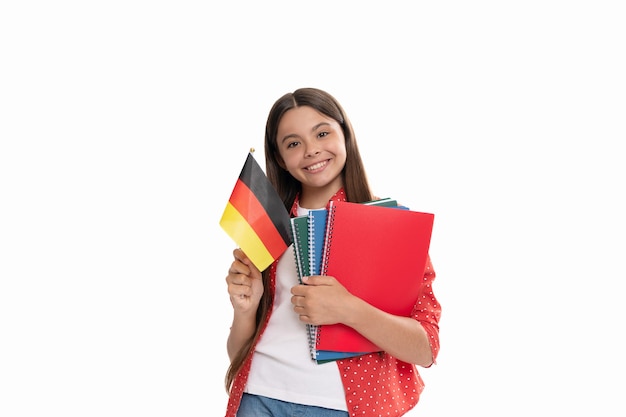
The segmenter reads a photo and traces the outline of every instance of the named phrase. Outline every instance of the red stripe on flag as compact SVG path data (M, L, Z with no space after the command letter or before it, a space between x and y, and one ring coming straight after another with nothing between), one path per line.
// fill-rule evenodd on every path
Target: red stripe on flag
M256 233L272 256L275 260L286 250L287 246L282 237L265 210L252 191L239 179L235 186L229 201L249 224Z

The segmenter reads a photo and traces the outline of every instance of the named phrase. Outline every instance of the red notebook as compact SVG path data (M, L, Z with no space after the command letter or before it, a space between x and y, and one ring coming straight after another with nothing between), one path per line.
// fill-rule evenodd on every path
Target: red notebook
M344 202L330 203L322 262L321 274L335 277L353 294L384 311L397 315L410 316L421 288L429 249L434 218L433 214L401 209ZM342 324L317 326L316 349L321 350L348 352L372 352L382 350L350 327Z

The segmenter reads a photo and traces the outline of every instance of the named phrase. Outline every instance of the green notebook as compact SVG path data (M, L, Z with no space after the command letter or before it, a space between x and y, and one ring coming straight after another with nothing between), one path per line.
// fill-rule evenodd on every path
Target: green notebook
M308 236L308 216L304 215L291 218L291 231L293 240L295 261L299 280L302 284L302 277L310 275L310 271L309 267L310 263L309 259Z

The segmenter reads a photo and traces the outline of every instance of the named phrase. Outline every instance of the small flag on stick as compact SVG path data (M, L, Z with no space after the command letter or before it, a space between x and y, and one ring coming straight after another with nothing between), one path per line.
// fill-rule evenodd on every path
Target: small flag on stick
M270 264L281 256L291 243L290 224L290 216L277 192L250 152L249 153L220 221L220 226L235 242L250 259L255 266L261 271L265 270Z

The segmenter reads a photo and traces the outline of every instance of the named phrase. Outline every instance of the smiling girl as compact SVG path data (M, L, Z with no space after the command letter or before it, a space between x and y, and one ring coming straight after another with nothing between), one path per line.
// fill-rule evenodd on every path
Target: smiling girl
M391 315L370 305L347 291L334 276L311 276L299 285L292 246L280 258L264 271L259 271L240 249L235 249L226 280L233 311L232 325L227 342L227 351L231 362L225 381L230 396L225 417L278 416L344 417L351 416L402 416L414 407L425 387L416 366L429 367L434 364L439 350L439 322L441 308L432 290L435 273L429 258L422 276L414 277L423 283L411 317ZM303 88L279 97L269 112L265 134L266 173L292 216L306 215L310 210L327 209L330 201L367 202L375 198L370 189L351 123L337 100L325 91L313 88ZM321 364L311 361L306 324L317 325L336 323L349 325L384 351Z

